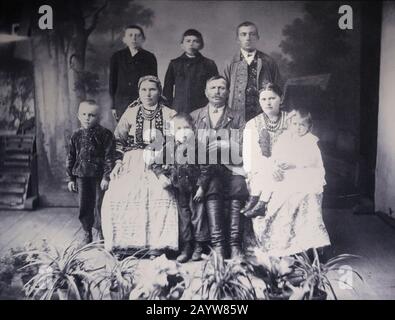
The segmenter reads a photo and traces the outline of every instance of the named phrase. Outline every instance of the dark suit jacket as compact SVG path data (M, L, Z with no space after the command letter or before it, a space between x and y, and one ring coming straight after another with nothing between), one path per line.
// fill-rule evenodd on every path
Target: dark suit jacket
M231 139L240 146L239 150L230 150L230 152L237 152L241 155L242 137L242 132L244 128L244 122L242 117L239 112L232 110L227 106L226 106L222 117L215 128L212 127L209 117L209 104L204 107L196 110L190 114L194 122L195 132L198 139L201 144L206 145L207 141L213 141L217 139L217 134L223 130L228 132L228 136L220 139ZM233 165L232 160L231 156L228 163L223 163L220 152L217 152L217 163L228 165ZM208 150L205 157L208 164L210 157ZM205 130L208 134L207 136L203 135Z
M138 82L141 76L152 75L157 76L157 61L155 55L141 48L133 58L128 47L114 53L111 58L110 65L109 88L109 92L112 99L112 109L117 109L117 114L120 118L128 105L138 98Z
M218 74L217 66L214 61L203 56L199 52L195 58L188 58L185 53L177 58L170 61L165 77L163 94L167 98L169 106L178 112L189 113L207 104L208 101L205 95L205 91L206 81L210 78Z

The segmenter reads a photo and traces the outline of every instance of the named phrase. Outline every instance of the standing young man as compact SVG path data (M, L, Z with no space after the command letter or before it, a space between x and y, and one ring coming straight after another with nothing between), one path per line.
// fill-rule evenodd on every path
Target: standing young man
M258 101L258 93L264 83L269 82L275 83L281 86L282 82L277 64L272 57L256 49L259 38L258 30L255 24L247 21L240 24L237 28L237 40L240 46L240 50L225 67L224 75L230 85L229 99L228 103L230 108L241 115L246 122L253 118L261 112Z
M157 61L155 55L150 52L143 49L142 46L145 40L145 35L143 30L140 26L134 25L130 25L125 28L122 41L127 47L114 53L111 58L110 65L109 86L109 90L112 101L112 113L116 121L118 121L126 109L128 105L138 98L138 82L141 77L148 75L152 75L157 76Z
M184 32L181 43L183 54L179 57L171 61L167 70L165 78L163 92L168 101L170 106L179 113L189 113L207 104L208 101L205 94L206 81L212 77L218 75L217 67L214 61L203 56L200 52L204 46L203 37L199 31L193 29L189 29Z

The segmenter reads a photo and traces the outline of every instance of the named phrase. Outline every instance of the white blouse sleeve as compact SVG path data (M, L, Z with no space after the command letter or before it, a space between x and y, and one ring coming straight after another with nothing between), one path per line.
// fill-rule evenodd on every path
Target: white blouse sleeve
M116 149L117 153L122 154L124 153L124 150L127 145L127 140L131 130L132 130L133 126L133 120L135 121L136 116L135 115L135 111L131 108L127 108L126 110L119 121L116 127L114 132L114 136L116 141Z
M253 138L252 140L251 121L248 121L243 131L243 140L242 149L243 167L245 171L247 174L251 172L251 149Z
M243 132L243 165L244 169L247 174L259 172L264 169L269 167L269 158L263 156L259 144L259 135L253 119L247 123Z

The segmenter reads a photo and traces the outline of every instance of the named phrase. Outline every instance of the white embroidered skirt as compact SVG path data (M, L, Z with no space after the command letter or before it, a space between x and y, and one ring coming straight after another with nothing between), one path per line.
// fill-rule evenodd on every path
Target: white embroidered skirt
M123 161L123 170L119 178L110 182L109 188L105 194L102 206L102 226L106 250L121 249L140 248L159 249L168 248L178 250L178 215L176 202L172 194L167 190L162 188L158 183L158 179L154 173L148 169L144 161L147 151L141 150L133 150L125 153Z

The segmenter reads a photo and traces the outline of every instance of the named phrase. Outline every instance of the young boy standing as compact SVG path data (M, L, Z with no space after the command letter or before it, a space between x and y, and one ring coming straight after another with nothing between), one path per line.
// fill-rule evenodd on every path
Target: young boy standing
M122 41L126 46L126 48L119 50L112 55L110 63L109 86L109 92L112 99L112 113L115 120L118 121L128 106L130 104L138 98L138 82L141 77L148 75L157 76L157 61L154 54L142 48L146 38L143 29L137 25L129 25L124 30L124 34Z
M181 56L170 61L165 77L163 93L172 108L179 113L189 113L197 109L206 105L208 101L205 95L205 91L206 81L212 77L218 75L217 67L214 61L203 56L199 51L203 49L204 45L203 38L200 32L194 29L190 29L184 32L181 43L181 47L184 52Z
M113 166L113 154L115 145L113 135L110 130L103 127L99 124L100 120L100 109L94 100L87 100L80 103L78 111L78 117L81 127L74 132L70 140L66 166L68 181L68 190L71 192L78 192L79 208L79 219L85 232L84 241L85 244L92 242L92 229L94 225L96 216L96 227L101 235L100 210L103 193L108 188L109 180L109 176Z
M195 261L199 261L206 245L210 240L208 227L203 200L210 178L210 170L209 165L198 165L198 153L199 149L194 135L192 118L187 114L176 114L172 119L174 126L174 139L167 142L159 156L160 161L156 161L151 167L158 177L165 176L171 185L173 191L177 201L179 216L179 228L180 242L182 249L177 259L178 262L184 263L190 260ZM161 165L162 160L164 160L164 165Z

